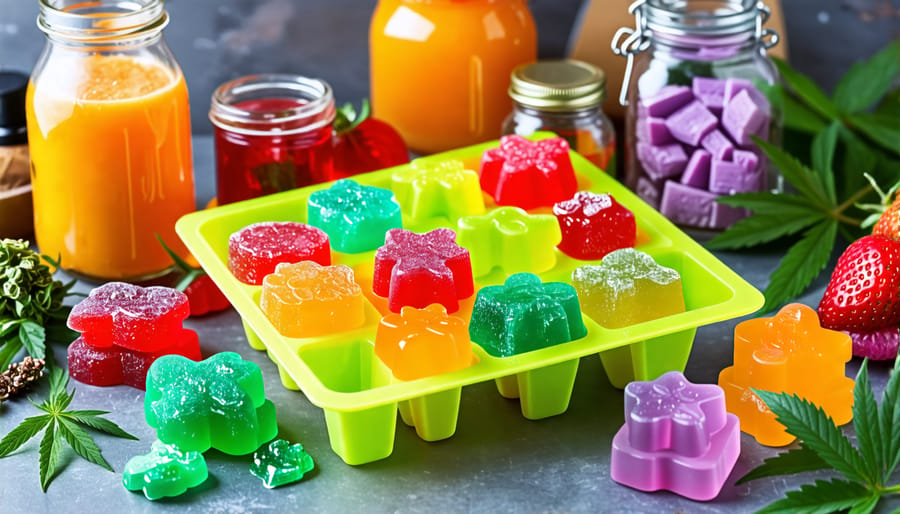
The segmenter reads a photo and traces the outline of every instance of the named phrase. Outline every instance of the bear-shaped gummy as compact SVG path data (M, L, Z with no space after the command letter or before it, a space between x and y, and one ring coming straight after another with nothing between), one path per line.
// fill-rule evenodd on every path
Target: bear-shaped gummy
M556 264L555 246L561 241L560 227L553 215L544 214L530 214L517 207L506 206L497 208L486 214L461 218L457 223L458 243L470 251L474 276L482 276L491 272L493 268L500 267L506 275L521 272L541 273L550 269Z
M301 480L305 474L314 468L314 461L300 443L292 444L288 440L277 439L255 451L250 469L251 474L262 480L265 487L269 489Z
M126 463L123 475L123 486L130 491L142 490L148 500L177 496L203 483L208 478L208 469L202 453L195 451L182 451L178 447L156 440L152 445L150 453L133 457Z
M402 227L401 209L390 190L369 186L363 186L350 179L337 180L329 189L314 192L308 198L308 223L324 230L328 235L331 245L335 250L346 253L357 253L373 250L383 243L385 235L388 230Z
M480 187L491 196L498 205L513 205L527 210L539 207L548 207L559 201L572 197L577 188L577 182L569 154L569 144L563 139L558 137L533 142L516 135L508 135L501 138L499 147L487 150L482 156L480 176Z
M229 255L228 264L233 275L242 282L254 285L261 284L265 276L273 272L279 263L293 263L305 260L311 260L323 265L330 265L331 259L328 237L322 230L313 226L294 222L263 222L250 225L231 235L229 239L228 251Z
M418 159L413 161L412 166L393 173L391 178L393 191L404 215L410 220L423 220L440 216L453 222L463 216L482 214L485 209L478 175L475 171L466 169L461 161L455 160L432 161L427 159Z

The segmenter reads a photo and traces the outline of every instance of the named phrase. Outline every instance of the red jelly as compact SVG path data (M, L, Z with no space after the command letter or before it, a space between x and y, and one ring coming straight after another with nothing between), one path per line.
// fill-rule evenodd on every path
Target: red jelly
M456 235L452 229L440 228L424 234L418 234L402 229L392 229L386 234L385 245L376 251L373 279L373 290L376 295L388 298L388 308L393 312L399 312L404 305L423 309L434 302L443 305L449 314L459 310L459 301L475 293L469 251L455 243Z
M562 240L558 247L562 252L574 258L584 260L596 260L615 250L628 247L634 247L636 239L636 222L632 212L618 203L611 195L580 191L571 199L556 203L553 207L553 212L556 216L562 233Z
M294 222L264 222L250 225L231 235L229 239L229 268L237 279L247 284L260 285L266 275L274 272L278 263L294 263L306 260L314 261L324 266L331 265L330 247L327 233L313 226Z
M81 333L85 343L94 347L109 347L113 345L142 352L157 352L171 345L173 340L181 336L183 320L188 317L190 309L187 296L182 292L166 287L151 287L145 288L122 282L110 282L92 290L88 297L73 307L68 319L68 327Z
M209 116L215 127L215 140L217 171L217 198L220 205L327 181L334 179L331 137L335 111L332 92L328 84L320 80L290 75L254 75L225 83L214 92Z
M145 389L147 371L155 360L164 355L177 354L198 362L201 358L198 337L194 330L184 329L170 342L171 346L152 352L142 352L114 346L106 347L97 347L88 345L82 337L77 338L67 349L69 376L82 383L98 386L110 386L123 384L143 390Z
M501 138L499 147L488 150L483 154L481 165L480 180L481 188L493 197L497 205L511 205L526 209L551 206L556 202L571 198L577 188L575 173L569 155L569 145L563 138L554 138L533 142L516 135L508 135Z

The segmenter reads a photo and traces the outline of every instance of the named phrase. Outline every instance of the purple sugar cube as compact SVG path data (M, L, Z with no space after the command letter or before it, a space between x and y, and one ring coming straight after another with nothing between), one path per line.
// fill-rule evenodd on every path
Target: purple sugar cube
M734 96L731 100L726 102L723 112L722 125L737 143L741 145L746 145L752 142L749 136L761 134L771 119L758 103L753 100L747 90L742 90Z
M711 224L711 228L724 229L729 227L736 222L748 216L750 212L745 209L735 207L727 205L721 204L717 202L713 206Z
M676 142L666 126L665 120L661 118L645 117L639 117L636 123L636 136L638 140L655 145L663 145Z
M705 190L695 188L672 181L666 181L660 204L660 212L672 221L678 224L699 227L711 227L713 205L718 195Z
M655 184L650 180L644 177L640 177L637 182L636 191L639 197L641 198L655 209L659 209L660 193L660 187Z
M680 181L683 184L702 189L707 189L709 182L711 161L712 157L709 152L701 149L697 149L692 153L691 157L686 166Z
M712 154L713 158L720 160L727 160L731 159L734 150L734 146L730 140L716 128L701 139L701 145Z
M733 162L713 160L711 165L709 191L716 193L728 194L759 191L763 188L762 174L760 170L757 170L749 172L742 166Z
M687 156L682 147L678 144L673 144L661 146L651 145L647 143L637 142L637 156L648 176L653 180L657 181L678 175L682 172L687 162Z
M752 172L758 170L760 159L754 152L747 150L735 149L732 155L733 162L741 166L748 172Z
M695 100L678 110L666 119L666 125L672 135L680 141L693 146L698 146L702 138L711 131L715 129L718 121L716 117L705 108L701 102Z
M694 77L692 83L692 91L695 97L699 100L714 114L721 114L724 103L725 87L725 81L721 79L701 77Z
M666 117L688 103L694 98L691 89L686 86L673 86L664 86L657 94L642 99L641 103L646 109L647 114L652 117Z

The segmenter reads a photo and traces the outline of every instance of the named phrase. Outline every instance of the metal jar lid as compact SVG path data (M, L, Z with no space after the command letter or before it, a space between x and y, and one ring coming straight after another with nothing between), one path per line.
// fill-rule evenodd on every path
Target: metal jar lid
M565 60L547 60L521 65L515 68L511 74L511 83L508 95L516 102L525 106L548 111L568 111L602 105L606 97L606 77L603 70L592 65L581 61L567 59Z

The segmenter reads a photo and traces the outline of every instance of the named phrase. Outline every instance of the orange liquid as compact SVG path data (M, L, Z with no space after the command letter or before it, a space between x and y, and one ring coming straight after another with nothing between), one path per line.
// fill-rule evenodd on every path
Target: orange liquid
M183 256L188 253L173 230L177 218L194 210L188 92L182 75L130 57L93 55L61 66L69 73L63 78L54 76L50 67L29 85L27 96L28 135L32 161L32 179L37 243L44 254L61 257L62 267L85 276L101 279L140 279L159 273L173 264L154 236L159 233L168 246Z
M373 16L370 31L370 65L372 102L375 116L393 125L400 133L409 147L416 152L431 153L469 145L500 137L504 119L513 108L507 92L511 71L519 64L534 61L537 53L536 32L532 17L523 0L471 0L463 1L441 0L380 0Z

